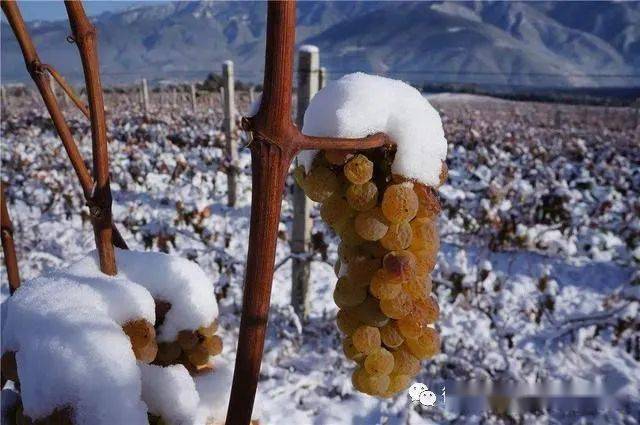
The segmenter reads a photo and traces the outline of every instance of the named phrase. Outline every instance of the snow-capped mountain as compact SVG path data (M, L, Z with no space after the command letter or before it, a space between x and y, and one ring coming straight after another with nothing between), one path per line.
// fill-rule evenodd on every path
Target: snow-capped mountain
M321 61L333 77L357 70L380 73L417 82L455 82L498 85L503 84L542 86L640 86L640 2L361 2L298 2L297 43L316 43L321 49ZM262 2L217 2L186 2L138 7L115 13L105 13L95 18L99 33L101 66L105 83L131 82L143 76L150 78L201 78L211 71L219 72L222 60L235 60L237 78L259 82L262 77L266 15L266 4ZM70 30L66 21L32 22L29 26L43 61L50 62L71 80L81 80L81 70L75 47L64 41ZM8 25L2 21L2 81L24 80L28 78L16 43Z

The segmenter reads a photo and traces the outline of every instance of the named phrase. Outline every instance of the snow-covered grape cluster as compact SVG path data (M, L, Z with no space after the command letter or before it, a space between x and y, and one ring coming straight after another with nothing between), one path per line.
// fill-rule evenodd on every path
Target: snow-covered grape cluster
M439 335L433 326L439 315L439 306L431 294L432 284L430 274L435 265L439 242L436 220L441 208L434 189L390 172L393 153L389 149L381 148L358 153L342 151L327 151L317 154L307 174L302 167L296 168L295 179L309 198L321 204L320 216L341 238L335 270L338 279L334 293L334 300L340 309L337 315L337 326L344 335L343 347L346 357L358 363L353 375L353 385L359 391L376 396L389 397L407 388L420 369L420 360L427 359L438 353L440 345ZM446 168L443 162L441 181L446 178Z
M222 352L223 344L222 339L216 333L218 329L218 321L214 318L209 325L200 327L196 330L180 330L175 341L167 342L157 342L155 337L157 328L161 326L168 311L171 307L170 303L162 301L156 301L156 322L155 327L145 320L138 320L127 322L123 327L124 332L128 335L132 345L132 349L138 360L147 363L151 363L161 366L167 366L181 363L191 375L211 370L210 356L216 356Z
M217 320L213 320L210 325L201 327L196 330L183 330L179 332L175 341L169 342L162 342L158 344L158 351L153 363L162 366L166 366L174 364L182 364L192 375L206 371L211 369L210 360L210 356L215 356L221 353L223 346L222 339L216 333L218 329L218 324Z

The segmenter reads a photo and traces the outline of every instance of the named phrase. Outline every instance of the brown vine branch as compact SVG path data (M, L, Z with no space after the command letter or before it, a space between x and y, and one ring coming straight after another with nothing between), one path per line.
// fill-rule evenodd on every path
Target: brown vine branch
M47 64L41 64L41 67L47 71L54 79L76 106L83 114L86 118L90 119L90 114L89 110L87 106L74 91L73 89L66 81L51 65Z
M294 140L299 150L311 149L326 150L324 149L337 150L360 150L376 148L384 146L392 146L393 144L384 133L378 133L362 138L356 139L334 138L315 137L309 136L299 133L299 136Z
M89 200L89 204L99 258L101 271L106 274L111 275L117 274L114 248L112 242L112 199L110 187L109 165L103 95L100 78L96 41L96 29L87 18L81 1L72 1L66 0L65 5L75 41L79 51L83 68L90 112L92 141L94 186Z
M384 134L377 134L361 139L342 139L320 138L302 135L292 121L291 106L293 70L293 51L295 39L295 21L296 1L269 1L268 7L264 81L262 98L259 109L255 116L243 119L243 128L253 133L253 140L249 145L252 157L252 199L249 244L243 295L243 305L233 381L226 421L226 425L246 425L250 423L264 347L275 261L275 252L281 205L285 179L294 156L302 149L338 149L353 150L374 148L392 144Z
M5 188L5 183L1 183L0 194L1 212L0 216L1 238L5 264L8 276L8 281L11 295L20 285L20 281L19 270L17 262L17 258L13 236L13 225L9 215L6 201Z
M89 202L93 186L93 180L76 145L69 127L64 118L55 96L51 90L47 70L43 68L32 40L29 34L17 4L15 1L2 0L1 7L16 37L22 52L27 70L35 83L61 140L82 188L85 199ZM128 249L127 245L118 230L114 226L113 231L113 243L117 248Z

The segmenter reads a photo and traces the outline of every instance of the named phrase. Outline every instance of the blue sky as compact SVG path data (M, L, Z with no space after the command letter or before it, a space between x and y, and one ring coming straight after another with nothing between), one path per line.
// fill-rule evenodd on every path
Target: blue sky
M51 0L47 1L35 0L24 0L19 2L20 9L25 20L58 20L67 18L66 11L62 0ZM119 1L113 0L109 1L84 1L85 9L88 15L97 15L106 11L118 11L132 6L148 4L158 4L162 1L149 0L145 1Z

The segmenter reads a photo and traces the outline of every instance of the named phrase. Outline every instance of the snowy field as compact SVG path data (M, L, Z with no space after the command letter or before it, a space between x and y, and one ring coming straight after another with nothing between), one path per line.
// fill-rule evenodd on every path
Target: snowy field
M301 324L290 305L291 268L287 238L292 219L290 195L284 201L270 320L254 416L263 424L579 423L638 424L640 401L640 142L631 109L563 106L512 102L466 95L435 95L429 99L442 114L448 145L449 182L440 189L443 208L439 225L443 243L433 282L442 312L438 326L443 337L442 353L426 365L418 378L439 396L435 407L423 407L410 401L406 393L385 402L353 391L348 362L344 357L335 323L336 307L332 299L337 244L314 211L314 252L312 266L312 314L309 323ZM247 246L251 190L249 150L241 150L240 198L236 208L226 208L226 184L220 105L200 105L198 113L164 104L145 119L139 107L123 96L107 95L114 219L131 249L164 251L194 260L206 271L217 294L224 351L215 361L233 364ZM94 248L94 239L77 180L45 110L36 102L15 98L2 116L2 179L10 183L7 196L14 224L21 278L30 279L49 269L69 265ZM526 385L572 381L574 398L559 402L558 411L546 406L542 388L528 388L530 407L518 409L514 398L506 408L503 395L497 391L486 409L465 399L460 409L456 381L468 389L470 380L517 385L520 392ZM88 120L68 109L74 135L89 164L91 142ZM2 268L2 298L8 297L6 271ZM594 409L593 399L602 400L607 393L609 405ZM238 98L240 112L248 110L247 96ZM571 411L577 399L584 403ZM446 401L440 395L445 385Z

